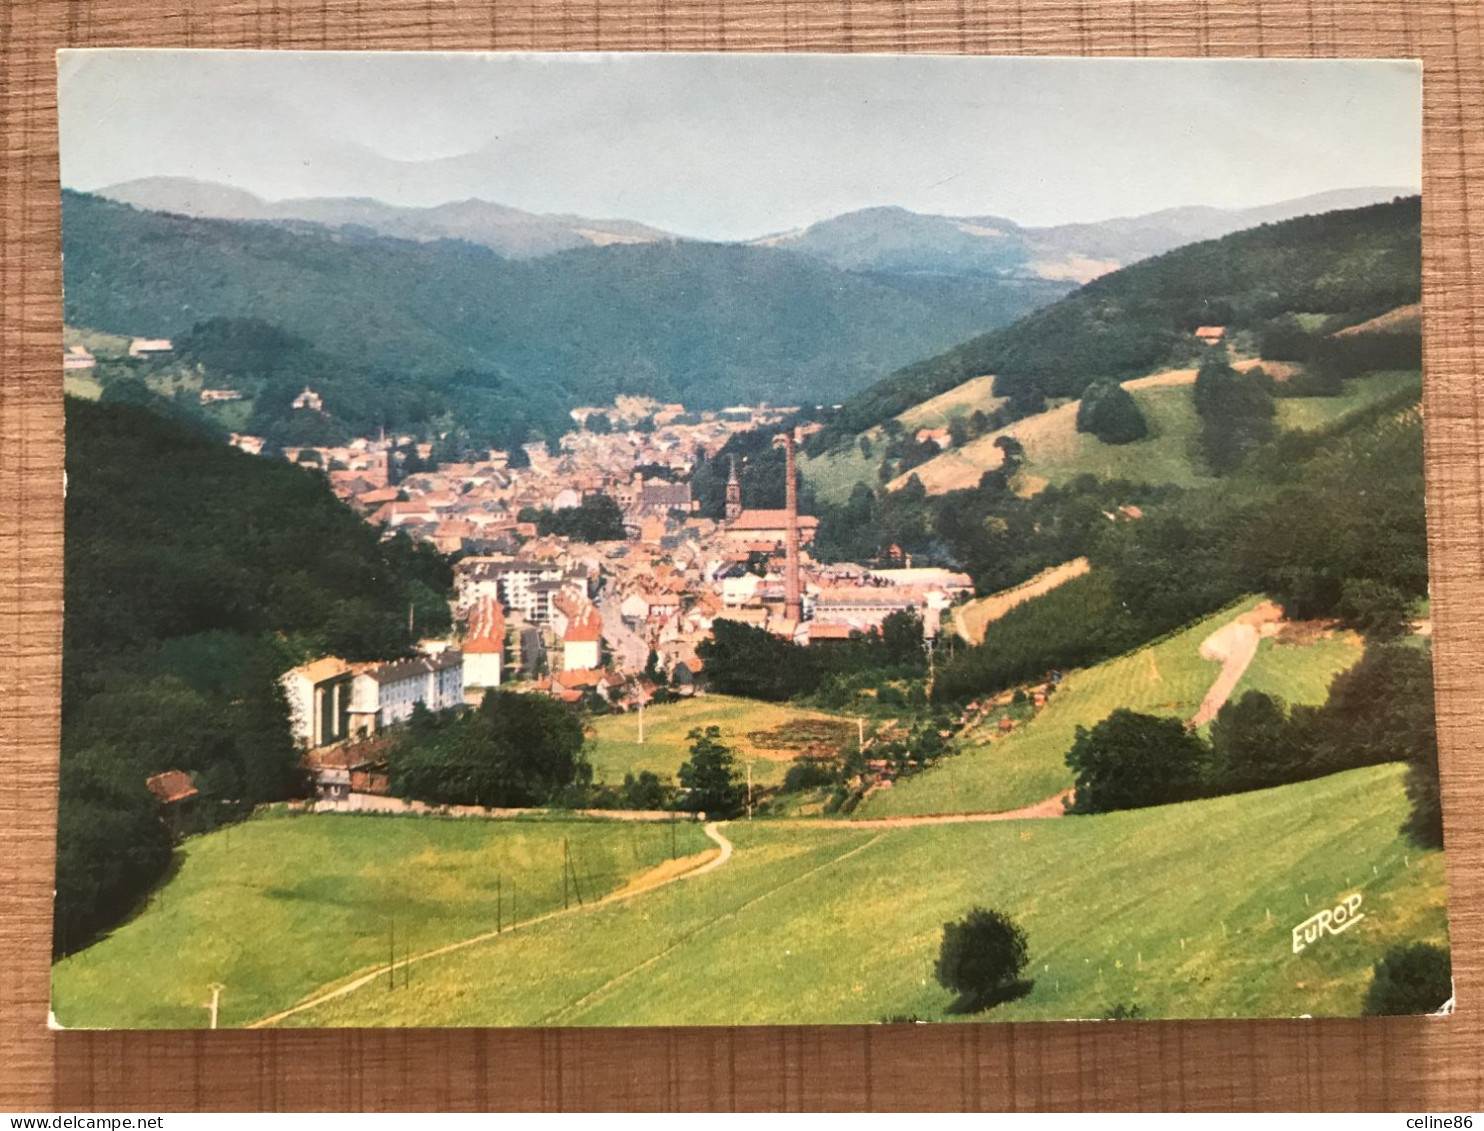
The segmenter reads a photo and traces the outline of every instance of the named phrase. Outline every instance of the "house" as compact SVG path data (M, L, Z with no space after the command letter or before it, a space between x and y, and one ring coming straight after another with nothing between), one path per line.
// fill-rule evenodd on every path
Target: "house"
M344 739L349 733L349 717L352 686L355 676L353 669L338 657L325 657L289 670L279 679L289 704L291 730L296 742L302 747L311 749Z
M589 603L584 603L583 607L569 619L563 635L563 667L565 671L589 670L599 668L601 661L602 635L602 621L597 609Z
M160 804L162 821L167 825L173 837L179 837L181 822L199 794L189 774L179 770L170 770L146 778L146 787Z
M295 410L302 410L323 411L323 404L321 396L307 385L303 390L294 400L290 406Z
M945 428L932 429L928 428L918 429L915 435L915 439L919 444L931 442L939 449L943 450L952 446L952 438L949 429Z
M578 508L583 501L581 492L571 487L564 487L554 496L551 505L553 511Z
M137 358L149 358L167 355L173 351L173 343L167 339L157 339L135 338L131 342L129 348L129 356Z
M1198 326L1194 332L1194 336L1206 345L1213 346L1222 342L1225 335L1225 326Z
M70 371L88 370L94 368L96 364L96 359L86 347L79 345L74 345L65 349L63 357L63 371Z
M261 455L266 438L233 432L230 437L229 444L253 455Z
M481 695L485 689L499 687L502 681L506 631L504 612L497 600L486 595L476 602L470 613L465 640L462 647L464 669L463 678L466 698L472 692Z

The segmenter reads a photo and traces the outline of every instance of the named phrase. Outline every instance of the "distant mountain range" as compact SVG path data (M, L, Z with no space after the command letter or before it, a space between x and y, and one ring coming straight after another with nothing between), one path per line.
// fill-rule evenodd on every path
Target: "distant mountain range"
M351 197L300 198L269 202L247 191L215 183L178 177L153 177L133 180L97 190L95 195L143 209L200 218L307 223L332 228L358 229L372 234L419 241L455 239L490 248L506 258L527 259L584 247L674 241L676 236L632 221L593 219L569 215L536 214L481 200L467 200L423 208L394 206L371 198Z
M790 232L751 241L808 255L843 269L897 273L1042 278L1082 283L1119 268L1184 245L1299 216L1363 206L1413 194L1416 190L1399 187L1365 187L1331 191L1254 208L1224 209L1201 206L1172 208L1134 217L1048 227L1024 227L1000 215L957 217L918 214L899 207L878 207L850 213Z
M1330 191L1254 208L1222 209L1200 206L1167 209L1140 216L1049 227L1028 227L995 215L955 217L915 213L900 207L868 208L821 221L804 228L743 242L806 255L841 270L899 275L1039 279L1076 284L1182 245L1297 216L1376 203L1415 192L1406 187L1365 187ZM683 237L633 221L530 212L475 199L422 208L395 206L368 198L332 197L267 201L249 192L216 183L177 177L149 177L98 189L94 194L142 209L202 218L314 225L419 241L455 239L486 247L509 259L529 259L583 247L676 242Z

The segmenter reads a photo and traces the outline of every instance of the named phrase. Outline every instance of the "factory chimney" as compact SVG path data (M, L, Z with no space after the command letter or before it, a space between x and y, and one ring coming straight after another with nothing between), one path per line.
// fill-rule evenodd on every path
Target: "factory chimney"
M801 589L800 580L798 512L796 460L794 430L791 426L783 436L786 460L785 568L785 616L797 622L802 619Z

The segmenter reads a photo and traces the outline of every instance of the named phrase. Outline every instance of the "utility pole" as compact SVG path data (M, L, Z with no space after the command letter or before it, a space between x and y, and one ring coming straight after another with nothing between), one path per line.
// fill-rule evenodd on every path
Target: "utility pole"
M644 732L644 710L646 699L641 695L638 704L638 744L643 745L645 741Z
M219 1005L221 994L225 987L220 983L212 983L209 987L212 995L211 1000L205 1007L209 1010L209 1028L215 1031L218 1027Z

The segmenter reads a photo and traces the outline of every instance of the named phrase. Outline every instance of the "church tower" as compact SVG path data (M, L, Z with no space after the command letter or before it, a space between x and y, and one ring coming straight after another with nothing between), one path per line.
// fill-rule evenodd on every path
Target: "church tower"
M740 486L737 475L735 457L731 457L729 478L726 489L725 517L728 522L735 521L742 513Z

